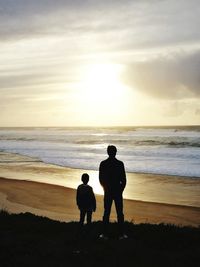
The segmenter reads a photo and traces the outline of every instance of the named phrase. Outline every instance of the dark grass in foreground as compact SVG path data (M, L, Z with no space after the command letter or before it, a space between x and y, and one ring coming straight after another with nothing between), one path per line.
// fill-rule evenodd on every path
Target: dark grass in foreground
M161 225L143 224L136 225L126 222L125 225L125 231L129 238L125 240L118 240L117 233L117 226L114 222L110 226L110 237L107 241L99 240L98 236L101 232L101 222L96 222L92 224L90 229L84 228L84 232L77 236L78 222L63 223L40 217L28 213L16 215L10 215L6 212L2 211L0 214L0 266L21 266L57 266L95 266L108 267L117 266L136 266L161 267L192 266L190 267L200 266L200 228L178 227L171 225L159 224Z

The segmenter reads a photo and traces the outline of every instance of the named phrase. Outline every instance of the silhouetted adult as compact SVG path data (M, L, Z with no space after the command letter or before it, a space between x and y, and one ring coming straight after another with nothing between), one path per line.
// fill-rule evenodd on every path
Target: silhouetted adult
M117 152L117 148L115 146L111 145L107 147L108 158L100 163L99 170L99 180L104 190L104 207L103 224L104 226L103 235L107 237L108 227L109 221L112 203L114 200L116 209L119 229L119 233L121 237L125 236L123 232L124 215L123 212L123 198L122 194L126 185L126 177L124 165L122 161L120 161L115 157Z

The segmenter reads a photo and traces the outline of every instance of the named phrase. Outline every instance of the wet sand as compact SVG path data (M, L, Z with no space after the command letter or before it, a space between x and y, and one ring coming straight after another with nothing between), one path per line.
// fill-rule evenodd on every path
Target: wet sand
M1 208L5 209L13 213L28 212L62 221L77 221L79 217L79 212L75 203L76 190L60 186L41 183L36 182L15 180L0 178L0 198ZM124 206L125 220L137 223L167 223L179 225L191 225L197 227L200 223L200 208L194 207L190 207L157 203L129 200L124 200ZM97 210L93 215L93 219L97 221L102 219L103 207L103 195L96 195L97 203ZM116 220L115 210L113 206L111 217L111 220Z
M141 200L147 202L165 203L170 204L184 206L200 207L200 179L198 178L162 175L135 173L127 173L127 185L124 192L124 198L132 200ZM39 161L38 159L11 153L0 152L0 176L5 178L38 182L58 185L70 188L76 188L80 184L80 180L82 173L87 172L90 176L89 184L93 187L95 194L103 194L103 191L99 183L98 175L98 171L78 169L49 164Z
M62 221L75 221L79 219L79 212L75 202L76 190L71 188L76 188L80 182L80 177L83 172L88 172L90 175L90 184L94 183L94 188L96 192L97 204L97 210L93 216L93 220L101 220L103 212L103 196L97 193L102 191L98 181L98 172L78 169L72 169L44 163L36 159L16 154L0 152L0 208L5 209L13 213L29 212ZM145 222L154 223L168 223L180 225L191 225L196 226L200 225L200 183L199 179L186 179L179 177L170 177L163 175L159 175L127 173L128 183L124 195L124 206L125 220L137 223ZM113 207L111 216L111 220L116 220L115 208ZM131 194L135 197L132 201L128 199ZM164 201L157 201L159 199ZM186 205L181 203L188 203Z

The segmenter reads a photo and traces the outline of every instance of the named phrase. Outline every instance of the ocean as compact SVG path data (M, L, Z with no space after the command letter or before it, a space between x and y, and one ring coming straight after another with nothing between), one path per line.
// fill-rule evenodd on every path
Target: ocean
M98 180L98 171L100 162L107 158L106 147L111 144L116 146L118 150L117 158L123 161L127 174L127 184L124 194L124 198L153 202L200 207L200 126L192 126L190 127L128 127L96 128L92 127L76 128L53 127L45 128L0 128L0 157L1 176L11 179L18 179L59 185L67 187L76 188L80 183L80 177L83 172L88 172L90 176L90 180L89 184L93 187L95 193L102 194L103 192ZM42 163L48 163L52 165L46 165Z
M0 151L4 151L12 153L16 153L36 158L44 162L67 167L81 169L98 170L100 161L106 158L106 149L109 144L115 145L118 150L117 158L124 162L127 172L147 173L171 175L200 178L200 126L186 126L182 127L122 127L96 128L92 127L74 128L57 127L43 128L0 128Z

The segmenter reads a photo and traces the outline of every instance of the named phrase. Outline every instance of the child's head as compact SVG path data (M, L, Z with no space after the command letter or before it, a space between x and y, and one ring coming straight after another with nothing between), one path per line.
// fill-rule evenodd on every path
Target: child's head
M83 184L87 184L89 180L89 175L87 173L83 173L85 174L82 174L81 181L82 179Z

